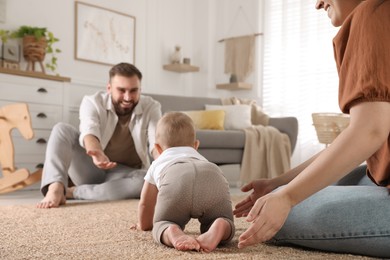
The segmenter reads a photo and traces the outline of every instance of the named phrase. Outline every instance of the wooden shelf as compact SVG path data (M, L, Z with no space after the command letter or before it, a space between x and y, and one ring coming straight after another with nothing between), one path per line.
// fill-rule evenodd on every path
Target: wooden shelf
M194 66L187 64L179 63L181 64L171 64L163 65L163 69L166 70L180 73L191 72L197 72L199 71L199 67Z
M0 73L9 74L13 75L30 77L43 79L50 80L66 82L70 82L71 80L70 78L66 77L57 76L45 74L41 72L23 71L24 70L12 69L8 69L0 67Z
M241 82L238 82L234 83L229 83L221 84L217 84L217 89L235 90L247 90L252 89L252 84Z

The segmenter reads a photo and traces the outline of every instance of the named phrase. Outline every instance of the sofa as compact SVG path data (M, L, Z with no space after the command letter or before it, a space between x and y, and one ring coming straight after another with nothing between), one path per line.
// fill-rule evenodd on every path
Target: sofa
M197 139L201 142L198 151L208 160L218 165L229 164L241 164L245 143L245 132L242 130L205 130L196 130ZM222 105L221 98L197 97L179 96L155 94L145 94L160 102L163 113L171 111L194 111L205 110L205 105ZM291 145L291 155L296 145L298 131L298 120L294 117L270 117L268 124L278 129L279 131L288 135Z

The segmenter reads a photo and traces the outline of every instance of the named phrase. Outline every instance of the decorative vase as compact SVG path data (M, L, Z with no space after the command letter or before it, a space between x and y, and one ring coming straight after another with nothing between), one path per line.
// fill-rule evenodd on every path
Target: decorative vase
M181 54L181 47L179 46L175 46L175 51L171 56L171 62L172 64L176 64L180 63L182 55Z
M43 73L45 73L45 68L44 70L43 62L45 58L47 44L46 39L42 37L38 39L34 36L29 36L29 35L23 37L23 55L25 59L27 62L27 66L26 71L30 71L28 70L35 71L35 62L38 62L40 66Z
M229 81L231 83L237 83L238 81L237 75L233 74L231 74Z

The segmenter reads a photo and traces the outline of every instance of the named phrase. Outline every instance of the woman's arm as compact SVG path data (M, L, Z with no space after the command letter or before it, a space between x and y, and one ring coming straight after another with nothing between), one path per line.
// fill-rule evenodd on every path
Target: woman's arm
M293 206L325 187L339 180L367 159L381 147L387 141L390 130L390 112L390 102L365 102L352 107L350 111L350 124L320 156L287 186L280 192L288 197Z
M294 179L305 169L314 161L315 161L318 156L323 152L321 151L310 158L296 167L279 176L274 178L274 181L276 186L275 188L282 186L287 184Z
M272 193L266 195L257 200L251 211L250 211L246 220L252 222L249 228L239 237L239 248L248 246L258 242L263 242L268 240L274 236L280 229L284 223L292 207L318 191L340 179L368 158L374 153L387 141L390 130L390 102L365 102L354 106L350 111L350 124L334 141L327 149L322 152L319 156L288 184L284 188Z
M279 176L272 179L261 179L255 180L244 186L240 189L244 192L247 192L253 190L251 194L241 201L237 203L233 212L236 217L240 217L247 216L256 201L261 197L269 193L279 187L287 184L292 180L300 173L318 157L321 152L320 152L296 167Z

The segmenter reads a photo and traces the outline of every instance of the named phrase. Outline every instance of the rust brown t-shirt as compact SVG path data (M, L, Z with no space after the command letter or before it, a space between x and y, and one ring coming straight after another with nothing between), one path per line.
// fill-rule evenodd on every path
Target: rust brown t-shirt
M333 41L335 58L339 75L339 103L341 110L345 113L349 113L351 107L362 102L372 102L377 101L386 102L390 102L390 0L366 0L361 3L350 15L345 21ZM368 174L378 185L390 187L390 134L387 142L367 160L368 170Z
M137 168L137 169L142 167L142 162L137 153L135 147L133 139L131 133L129 129L129 124L131 115L124 116L118 116L118 122L114 131L113 135L104 151L105 153L111 161L126 165L133 168Z

